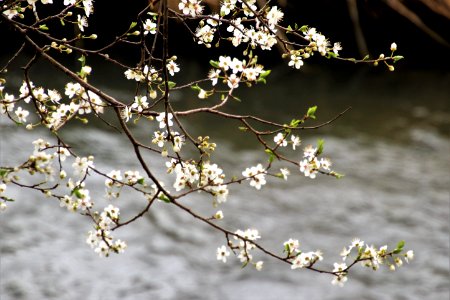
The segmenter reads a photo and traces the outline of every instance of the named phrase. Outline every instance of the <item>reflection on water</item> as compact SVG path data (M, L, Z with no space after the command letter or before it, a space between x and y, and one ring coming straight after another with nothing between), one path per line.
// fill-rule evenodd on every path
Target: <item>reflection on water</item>
M296 174L288 182L271 180L258 194L248 187L231 188L229 201L221 207L226 217L224 222L230 229L253 227L259 228L265 247L282 252L282 243L290 237L298 238L305 251L320 249L324 251L326 265L338 261L340 250L356 236L376 245L387 243L392 246L402 239L417 253L414 262L393 274L385 269L374 273L357 267L344 288L332 287L330 277L302 270L291 271L289 266L265 258L265 271L258 272L251 268L241 269L235 258L224 264L216 261L215 249L225 242L222 236L168 205L160 203L153 207L151 215L118 232L115 236L128 240L129 248L123 255L100 259L84 244L85 234L91 228L87 219L62 211L57 203L38 194L12 189L12 196L18 199L1 218L1 299L78 299L81 295L87 299L390 299L448 299L449 253L449 160L450 74L400 73L388 74L332 73L307 68L300 76L289 73L271 77L272 85L242 92L243 103L232 104L230 109L237 111L251 110L255 115L269 116L283 122L302 115L307 107L316 103L319 107L319 122L332 117L350 105L354 108L331 126L315 131L302 132L303 143L314 143L319 136L326 139L326 153L333 159L335 169L348 175L340 181L325 176L313 181ZM266 157L245 133L237 132L237 124L228 121L212 122L208 115L185 120L199 134L208 134L220 145L214 157L230 177L252 163L264 161ZM112 166L125 170L137 166L124 139L112 131L98 130L88 131L75 127L65 135L84 152L94 152L97 167L109 171ZM31 142L38 134L34 132L24 132L2 122L1 133L1 165L21 162L30 150L23 148L23 140ZM216 212L208 199L198 196L184 200L197 210L209 214ZM143 207L143 199L130 197L115 203L130 215ZM102 204L103 180L95 179L90 182L91 192ZM195 104L195 95L180 95L175 105ZM111 93L121 94L120 90L109 89Z

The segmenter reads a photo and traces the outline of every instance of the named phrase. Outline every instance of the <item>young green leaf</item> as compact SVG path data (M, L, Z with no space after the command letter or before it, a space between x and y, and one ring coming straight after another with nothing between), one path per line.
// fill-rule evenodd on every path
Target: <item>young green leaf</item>
M259 78L266 78L271 72L271 70L267 70L265 71L259 75Z
M162 193L160 193L162 194L158 196L158 199L164 202L169 203L171 202L169 198L165 195Z
M316 156L317 156L323 153L324 147L324 141L323 139L319 139L317 142L317 149Z
M312 106L314 107L310 107L307 112L307 114L306 114L308 118L316 119L315 113L317 109L317 106Z
M85 63L86 59L84 55L80 55L82 56L77 60L80 61L82 66L85 66Z
M267 82L265 78L258 78L256 82L259 83L261 83L266 84Z
M201 88L197 85L192 85L191 88L193 90L199 92L201 91Z
M211 60L209 61L211 62L209 62L212 67L216 68L220 68L219 63L215 61Z
M2 177L6 177L4 176L7 175L10 171L6 169L0 168L0 178Z
M394 55L393 60L394 63L404 58L403 56L395 56Z
M133 29L137 24L137 22L132 22L130 25L129 30Z

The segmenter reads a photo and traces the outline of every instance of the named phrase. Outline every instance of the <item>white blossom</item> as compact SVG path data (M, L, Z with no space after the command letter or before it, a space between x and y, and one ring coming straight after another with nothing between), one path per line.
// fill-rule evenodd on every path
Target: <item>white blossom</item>
M166 66L168 71L171 76L172 76L176 75L174 74L180 71L180 69L177 64L173 61L170 61Z
M169 127L173 125L172 119L173 117L172 113L168 113L166 118L166 114L165 112L161 112L156 118L156 119L159 123L159 126L161 129L166 127L168 125Z
M221 260L224 264L225 262L226 264L227 258L230 254L230 253L227 249L225 245L221 246L222 247L217 248L217 260Z
M154 35L155 33L156 35L157 24L150 19L146 19L145 23L143 25L144 31L144 35L147 35L149 33Z

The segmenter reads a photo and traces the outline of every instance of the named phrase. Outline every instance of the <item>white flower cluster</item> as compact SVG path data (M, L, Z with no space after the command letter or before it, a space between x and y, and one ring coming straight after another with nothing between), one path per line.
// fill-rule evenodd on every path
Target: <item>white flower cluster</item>
M317 159L317 149L311 145L307 145L304 150L303 160L301 160L299 164L300 166L300 172L304 173L305 176L312 179L316 178L316 175L319 171L321 169L329 171L331 167L331 161L326 158Z
M3 14L9 18L10 19L11 19L17 16L23 18L23 14L20 13L23 12L27 9L28 6L20 7L20 2L16 4L18 5L17 6L13 6L7 10L3 11ZM27 0L27 4L31 7L33 11L36 11L36 2L38 2L38 0ZM45 5L48 4L53 4L53 0L41 0L40 2ZM66 3L67 0L65 0Z
M197 39L197 43L199 44L203 44L208 48L210 48L218 25L222 24L221 23L220 21L217 21L219 17L218 15L212 15L211 17L206 20L207 25L202 20L199 24L199 25L196 30L195 35Z
M333 47L331 49L330 43L326 37L320 33L314 28L312 27L307 30L304 34L305 38L306 39L310 41L310 43L308 47L312 48L313 51L317 51L318 52L322 55L326 55L328 51L333 51L337 56L340 49L341 50L342 49L340 43L334 43Z
M147 79L150 83L157 82L161 82L162 80L159 73L157 72L155 68L151 66L145 65L142 70L138 69L127 69L124 73L125 77L129 80L134 80L138 82L145 82Z
M303 252L299 249L300 245L299 241L291 238L283 244L284 250L287 254L287 258L293 258L291 265L291 269L310 267L314 265L318 261L324 260L323 259L321 250L307 252Z
M85 188L85 182L79 181L74 183L70 177L66 186L71 190L71 195L64 195L64 197L60 199L60 207L66 207L67 210L74 212L76 212L80 210L85 211L92 208L94 204L91 200L90 194L89 190Z
M29 156L28 161L30 166L29 173L33 175L35 172L46 175L46 180L51 181L53 180L53 176L55 172L53 165L53 159L56 157L57 153L47 153L51 150L45 151L50 148L50 143L42 139L37 140L33 141L34 149L33 154Z
M239 87L240 82L244 82L248 83L257 82L260 78L268 75L271 71L265 71L262 65L257 64L255 60L248 64L247 64L246 60L240 60L236 58L232 58L228 56L220 56L218 62L212 62L216 68L209 71L208 77L211 81L214 87L218 82L218 80L222 71L224 72L224 83L226 83L231 90L236 89Z
M323 260L322 253L321 251L317 250L318 251L302 252L300 251L299 253L292 262L291 269L303 268L312 266L314 264L318 261L319 261Z
M266 181L265 176L267 172L260 163L256 166L250 167L251 168L246 168L242 173L243 176L248 180L250 180L250 186L254 187L258 190L260 190L262 186L266 184Z
M166 163L167 170L168 174L175 173L176 179L173 185L177 192L185 188L200 188L213 195L216 203L221 203L226 202L229 191L226 185L223 185L225 176L222 169L217 166L217 164L212 164L209 162L204 162L200 165L194 161L181 163L174 159L170 160L172 161Z
M294 151L301 143L301 141L300 137L292 134L291 136L291 140L289 141L286 140L286 134L284 134L280 132L274 138L274 142L280 147L285 147L289 144L291 144Z
M64 187L59 183L50 188L46 188L42 183L35 185L47 196L53 196L59 200L61 206L72 212L79 212L91 216L95 222L96 226L95 231L90 231L87 243L91 245L100 256L108 256L111 252L122 253L127 246L126 243L120 240L113 241L113 237L110 234L113 225L117 225L119 221L119 209L110 204L104 209L102 213L92 212L94 205L89 191L86 187L85 179L88 175L89 169L94 168L94 156L82 157L75 157L71 165L72 169L72 176L68 178L64 166L67 160L71 155L68 149L60 145L53 145L42 139L33 140L34 149L27 162L18 167L4 173L0 179L0 211L6 210L6 201L13 201L4 195L7 187L7 183L13 179L17 182L20 180L19 173L22 169L32 175L36 174L42 174L46 176L46 181L40 181L46 183L54 180L55 173L59 172L59 180L67 180L65 185L69 192L65 192L61 196L57 191L63 190L57 186ZM144 185L143 178L138 171L126 171L122 179L120 171L114 170L108 174L105 184L113 197L118 197L119 191L111 191L115 188L120 189L124 183L129 185L142 184Z
M317 29L312 27L304 31L304 38L310 42L304 49L295 50L291 50L288 55L290 59L288 65L294 68L299 69L304 65L304 59L308 58L316 52L318 52L323 56L327 55L328 52L333 52L335 56L339 56L339 51L342 50L340 43L334 43L332 48L330 43L327 38L316 30Z
M231 20L231 24L227 27L227 31L233 34L233 36L229 38L234 47L238 47L239 45L248 43L253 50L258 46L263 50L271 50L273 46L277 43L275 33L276 29L272 28L268 28L264 26L260 26L257 24L256 28L250 25L247 29L242 23L242 18L238 18Z
M7 209L6 200L6 196L4 196L4 192L5 193L7 187L6 184L2 183L0 183L0 212L2 212L6 210Z
M51 89L46 90L42 87L35 87L33 82L23 82L19 90L20 94L18 99L6 92L4 98L0 90L0 113L7 114L13 110L16 102L22 99L25 103L29 103L33 99L36 107L39 113L37 115L41 117L41 121L47 128L57 128L61 126L75 114L84 115L94 112L97 114L103 113L105 105L98 95L91 91L87 91L78 83L74 83L70 82L65 85L65 94L72 101L68 104L60 103L61 99L61 95L57 90ZM21 107L18 107L15 112L18 122L26 122L29 112ZM82 72L86 74L91 71L84 66ZM34 125L28 124L26 128L31 129Z
M120 170L113 170L107 174L108 179L105 179L106 193L106 197L110 199L111 198L119 198L121 189L122 189L123 185L122 181L123 179L122 175ZM131 178L131 174L126 177ZM125 173L128 174L130 173Z
M161 151L162 156L168 156L168 151L166 145L168 142L171 143L173 151L177 153L181 151L181 149L185 142L184 136L177 132L172 130L168 131L169 130L161 131L158 130L153 133L152 143L157 145L158 147L162 148L162 153ZM165 112L161 112L156 118L159 123L159 128L162 129L173 126L173 114L171 113L166 114Z
M255 12L257 11L256 0L249 0L245 1L237 0L225 0L221 2L220 12L220 16L214 15L207 16L206 23L201 20L195 34L198 43L210 48L216 32L217 32L217 26L221 24L220 18L233 14L232 18L227 21L228 25L227 30L232 36L228 38L235 47L248 43L254 49L259 46L262 50L269 50L277 43L275 35L277 31L276 25L281 21L284 15L282 11L275 6L266 9L263 13L267 23L261 25L260 19L255 17ZM193 16L197 14L192 7L194 4L187 5L184 0L179 4L179 8L182 9L184 14L189 14ZM243 21L247 21L254 16L253 25L244 26ZM239 18L234 16L240 15ZM196 2L195 0L188 0Z
M123 253L127 246L127 244L119 239L114 242L113 237L111 234L111 226L115 224L119 221L119 217L120 213L119 208L115 207L111 204L106 207L100 215L97 221L97 227L95 231L88 231L88 237L86 241L94 250L97 253L102 257L108 257L111 251L117 253Z
M245 266L252 263L259 272L263 266L263 261L253 262L253 256L251 252L256 246L253 242L261 238L257 229L248 229L244 231L240 230L235 231L234 241L229 240L229 247L234 250L238 251L239 254L237 256L241 262ZM223 245L217 249L217 260L221 260L225 263L230 253L225 245Z
M192 16L193 17L194 17L201 14L203 10L203 6L199 3L201 3L201 0L181 0L178 6L178 7L183 13L183 14Z
M15 111L14 110L16 103L20 101L24 101L25 103L29 103L33 96L36 100L36 104L40 112L44 115L48 111L47 107L48 101L52 102L52 104L56 104L60 101L61 97L58 91L48 89L47 92L41 87L35 88L33 83L29 81L29 84L32 89L32 93L29 93L28 85L25 81L20 88L20 94L18 99L14 95L6 93L3 96L3 90L4 88L2 79L0 82L0 114L7 114L11 118L16 119L14 120L19 123L26 123L30 112L19 105ZM10 113L14 112L15 118Z
M340 254L344 262L354 250L357 254L357 258L361 263L362 266L372 268L374 271L379 269L380 265L386 264L393 272L397 267L403 266L402 256L407 263L414 258L414 252L410 250L403 254L402 254L404 242L400 242L396 249L391 252L388 252L386 244L377 250L373 245L368 245L363 241L357 238L355 238L349 246L344 248ZM347 279L347 272L348 266L344 263L334 263L334 267L333 271L336 275L332 282L333 285L343 286Z

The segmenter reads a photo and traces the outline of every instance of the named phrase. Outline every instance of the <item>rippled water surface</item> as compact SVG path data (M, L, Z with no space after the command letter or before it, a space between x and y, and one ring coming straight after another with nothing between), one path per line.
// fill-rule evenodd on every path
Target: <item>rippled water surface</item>
M333 161L335 169L347 175L341 181L324 176L312 181L297 173L287 182L272 179L257 193L246 185L231 188L229 200L221 207L226 217L222 222L231 230L254 227L259 229L265 247L281 253L283 242L291 237L298 238L305 251L321 249L324 253L323 267L329 267L338 259L340 250L356 237L379 246L386 243L392 247L400 240L406 240L406 248L415 250L416 256L413 262L395 272L380 270L376 272L358 267L354 268L345 287L340 288L330 285L331 277L304 270L290 270L289 266L262 256L265 262L264 271L258 272L251 268L241 269L237 260L231 257L227 264L216 261L215 248L225 243L223 235L194 220L188 215L167 204L157 203L148 216L115 233L116 237L126 240L130 246L124 254L101 260L85 243L86 233L92 226L86 218L64 211L57 202L30 191L9 188L9 196L17 199L1 217L1 273L0 294L2 300L19 299L333 299L449 299L449 259L450 75L421 72L407 72L394 74L332 73L306 68L302 75L284 74L272 77L272 86L242 93L243 104L231 104L236 111L251 110L255 115L269 116L284 122L302 114L309 105L318 104L319 121L327 120L351 105L353 109L332 125L317 131L302 131L303 144L314 143L319 138L325 138L325 151ZM213 158L224 168L228 177L238 174L248 165L266 161L266 157L259 147L252 146L250 135L236 131L237 124L222 121L214 122L207 116L185 120L199 134L207 134L218 143L218 152ZM79 152L95 154L97 168L108 171L112 168L125 170L136 167L134 156L122 137L110 130L96 129L88 131L80 127L75 127L65 134L68 140L76 143ZM1 166L23 161L32 150L28 145L39 136L39 132L23 132L2 119L1 128ZM130 196L116 202L126 218L146 205L142 198ZM194 196L183 201L207 215L216 211L208 198ZM104 188L101 178L89 181L91 192L101 205ZM194 96L176 95L179 105L194 100ZM163 163L150 156L155 162L157 172L163 174ZM112 93L120 95L121 91L105 86Z

